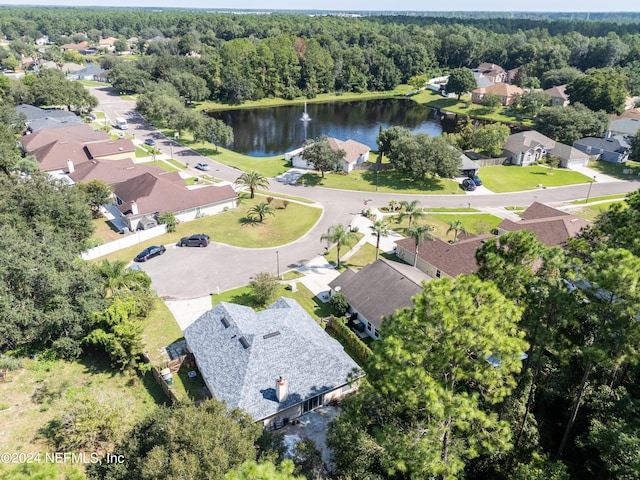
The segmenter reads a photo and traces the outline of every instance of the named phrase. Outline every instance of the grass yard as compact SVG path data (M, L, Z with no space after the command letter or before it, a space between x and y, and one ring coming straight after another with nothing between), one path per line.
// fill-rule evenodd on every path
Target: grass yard
M605 211L612 205L622 203L623 201L622 199L619 201L614 201L601 203L593 205L587 205L580 207L573 208L570 210L568 212L586 219L591 221L595 221L598 216Z
M154 300L153 310L144 322L143 340L147 354L154 365L159 366L162 364L162 348L167 346L183 338L183 334L173 315L166 305L159 297Z
M341 255L341 263L343 258L364 236L364 234L357 231L354 235L354 239L350 245L342 245L340 253ZM337 264L337 250L335 244L325 252L324 256L328 263Z
M334 313L329 304L323 302L318 298L300 282L296 282L297 292L292 292L287 284L281 284L273 300L282 296L294 299L316 320L326 317ZM219 295L212 295L212 305L214 306L222 301L234 303L247 306L256 309L260 309L251 293L250 286L245 286L224 292Z
M632 180L637 179L640 174L640 163L632 161L628 161L622 164L617 164L604 161L593 161L588 163L588 167L603 174L616 178L624 180ZM623 173L629 169L633 171L630 173Z
M93 219L92 222L94 228L94 232L90 240L101 240L103 244L120 239L122 237L120 233L112 228L110 222L103 217L97 219Z
M603 196L595 197L590 197L589 203L596 202L600 202L609 201L612 203L622 202L626 200L626 195L622 194L618 194L616 195ZM585 199L581 199L579 200L575 200L570 203L578 205L585 203Z
M249 209L263 199L257 198L252 200L246 200L237 208L222 213L183 223L178 224L176 232L166 234L106 256L111 260L122 260L129 261L138 253L150 245L169 244L176 243L181 237L190 235L195 232L208 234L212 241L248 248L261 248L278 246L289 243L299 238L312 228L321 216L322 209L291 202L285 209L279 200L273 200L272 205L276 210L275 216L267 216L262 224L248 220L246 216Z
M501 222L501 218L488 214L467 214L459 215L455 214L428 214L420 217L414 220L414 224L424 225L426 224L431 226L435 229L430 233L434 236L446 241L454 239L454 232L446 233L449 228L448 223L459 219L471 234L477 234L488 233ZM398 223L392 216L390 222L391 229L405 236L409 221L407 217Z
M533 121L525 115L518 112L505 111L505 106L500 106L493 108L488 108L478 104L471 103L471 95L462 96L460 100L454 97L443 97L438 93L430 89L426 89L412 97L416 102L424 104L430 107L453 113L467 115L472 118L480 118L508 124L518 124L522 125L533 126Z
M293 200L307 204L316 204L316 202L307 198L295 196L279 193L272 192L264 190L256 190L256 195L259 195L265 197L271 196L277 199L282 199Z
M378 185L378 192L391 193L440 194L464 194L457 182L452 180L433 178L428 178L417 181L403 173L391 170L379 172L377 181ZM376 172L370 171L352 171L348 175L327 173L323 179L318 172L310 172L305 174L298 180L299 184L307 186L320 186L331 188L370 192L376 192Z
M357 252L346 260L342 262L340 270L342 271L348 268L352 268L358 270L375 261L376 250L375 246L367 242L359 248Z
M588 183L591 179L586 176L574 171L566 169L553 169L551 172L549 168L542 166L531 166L525 167L510 165L508 166L488 166L482 167L480 173L483 183L489 190L500 193L533 190L537 189L539 184L547 187L562 186Z
M138 146L136 146L135 151L135 157L138 158L143 158L152 156L153 152L149 149Z
M0 435L0 452L52 452L56 450L42 434L48 423L67 409L71 397L78 395L85 396L114 405L121 411L119 430L121 435L125 434L127 429L146 415L150 413L160 404L164 404L166 397L150 373L138 377L114 371L103 356L94 354L81 357L78 361L70 362L59 360L31 359L27 358L23 359L23 368L10 373L9 381L0 383L0 403L10 403L10 408L0 412L0 421L2 425L2 435Z

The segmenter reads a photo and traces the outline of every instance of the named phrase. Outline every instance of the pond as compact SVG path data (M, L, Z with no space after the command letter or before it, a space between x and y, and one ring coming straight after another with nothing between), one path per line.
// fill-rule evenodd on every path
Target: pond
M381 128L386 129L392 126L403 126L415 133L422 132L435 136L442 134L442 127L435 110L407 99L388 98L372 100L324 103L311 103L307 105L308 121L302 121L304 107L300 105L268 108L256 108L213 112L209 112L212 117L222 120L234 129L234 143L229 146L232 150L250 156L261 157L279 155L302 146L305 140L315 138L323 135L343 140L351 139L367 145L373 149L377 149L376 138Z

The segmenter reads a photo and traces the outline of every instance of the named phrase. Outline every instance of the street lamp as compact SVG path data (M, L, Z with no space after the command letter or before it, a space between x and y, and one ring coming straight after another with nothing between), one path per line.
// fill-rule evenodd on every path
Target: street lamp
M593 176L593 181L590 181L588 192L585 202L586 203L590 202L589 201L592 186L596 179L596 176Z
M280 272L279 255L279 251L276 251L277 263L277 278L280 279Z

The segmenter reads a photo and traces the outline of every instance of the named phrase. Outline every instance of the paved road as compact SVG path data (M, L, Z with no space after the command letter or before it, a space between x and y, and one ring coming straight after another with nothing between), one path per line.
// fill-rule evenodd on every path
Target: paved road
M153 278L153 287L164 299L178 299L197 298L208 294L226 290L246 284L255 273L265 271L275 274L279 266L281 272L300 266L324 252L324 246L320 241L320 236L333 224L349 225L364 207L364 199L371 200L367 206L385 206L390 200L419 199L422 207L477 208L490 208L516 205L526 206L535 201L546 203L557 203L586 198L590 188L588 184L564 187L556 187L526 192L477 195L414 195L347 191L305 186L283 184L271 179L271 191L313 199L323 206L324 212L317 224L302 238L288 245L266 249L247 249L213 243L207 249L168 247L167 254L142 264L142 268ZM134 102L122 100L103 87L92 87L91 92L100 100L100 107L110 119L114 119L118 115L128 119L130 133L141 139L151 135L155 140L159 150L192 166L204 158L195 152L161 135L136 112ZM640 181L596 183L591 185L591 197L631 192L640 188ZM212 169L209 173L216 177L232 182L242 173L237 169L220 164L209 159ZM193 170L195 176L199 171Z

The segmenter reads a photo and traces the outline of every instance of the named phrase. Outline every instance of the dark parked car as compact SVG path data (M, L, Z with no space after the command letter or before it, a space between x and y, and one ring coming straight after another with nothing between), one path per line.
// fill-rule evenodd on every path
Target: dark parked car
M469 174L468 177L470 179L474 182L476 186L480 186L482 185L482 181L481 180L478 176L473 174Z
M186 246L195 247L205 247L209 245L210 241L209 236L205 234L195 234L188 237L183 237L177 244L182 247Z
M161 246L151 246L147 248L141 252L133 259L137 262L144 262L156 256L162 255L166 250L165 246L159 245Z
M475 190L476 186L475 182L473 180L469 179L464 179L462 182L462 188L466 191L471 191Z
M208 171L210 170L210 166L206 163L204 162L200 162L196 164L195 168L200 170L203 171Z
M150 146L155 146L155 140L152 138L146 138L144 143Z

